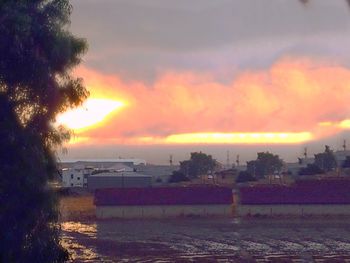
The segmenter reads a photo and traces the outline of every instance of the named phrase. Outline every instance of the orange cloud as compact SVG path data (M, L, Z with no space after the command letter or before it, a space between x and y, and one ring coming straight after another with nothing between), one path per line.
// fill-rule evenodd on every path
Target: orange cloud
M170 138L184 134L260 134L263 143L273 143L267 140L269 134L289 134L299 139L293 143L302 142L336 134L344 129L348 129L350 125L346 120L350 118L350 70L341 66L307 59L300 59L284 58L265 70L246 71L239 74L228 85L216 81L214 76L192 72L165 72L151 84L122 81L118 76L103 74L87 68L82 67L77 71L78 75L83 77L91 93L91 98L101 98L127 102L127 106L112 115L105 121L103 126L93 127L82 132L81 136L100 143L173 143ZM308 134L303 140L299 138L298 134ZM240 143L235 139L227 143ZM216 143L225 143L222 138ZM282 139L277 143L285 143Z

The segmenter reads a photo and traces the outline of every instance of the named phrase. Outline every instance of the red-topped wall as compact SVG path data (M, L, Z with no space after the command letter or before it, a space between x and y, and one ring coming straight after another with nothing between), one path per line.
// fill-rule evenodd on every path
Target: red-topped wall
M331 179L307 180L298 181L292 186L270 185L265 185L246 187L240 188L240 204L245 205L261 205L284 204L350 204L350 179L346 178L333 178Z
M218 204L232 204L232 189L224 187L164 187L160 188L134 188L100 189L95 191L95 198L94 202L96 206L134 206L157 205L195 205Z

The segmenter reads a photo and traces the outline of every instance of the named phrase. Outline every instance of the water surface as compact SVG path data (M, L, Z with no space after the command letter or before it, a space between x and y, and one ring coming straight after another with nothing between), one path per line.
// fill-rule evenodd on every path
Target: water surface
M76 262L168 262L174 261L193 262L229 261L234 262L261 262L265 261L292 262L350 262L350 220L301 219L287 220L256 219L252 220L187 218L187 219L151 220L118 220L75 222L63 222L62 227L64 244L72 254L72 259Z

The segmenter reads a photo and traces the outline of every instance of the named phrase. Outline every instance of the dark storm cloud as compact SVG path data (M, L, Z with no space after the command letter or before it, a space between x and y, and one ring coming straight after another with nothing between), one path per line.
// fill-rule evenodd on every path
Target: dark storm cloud
M74 31L88 39L90 47L89 53L85 59L87 65L101 71L120 75L125 78L147 80L153 79L159 71L170 70L185 70L206 71L233 74L237 68L264 67L271 65L276 58L291 53L322 56L333 55L334 50L341 50L334 56L340 58L349 53L348 45L344 47L341 42L332 42L333 37L350 36L350 14L345 2L341 0L330 1L326 0L310 1L307 6L301 5L299 1L287 0L262 1L256 0L235 1L221 0L194 0L190 1L150 0L146 1L130 0L73 0L74 9L72 27Z
M115 48L132 49L147 49L179 51L186 51L223 46L232 43L252 40L263 37L303 36L317 33L341 31L349 28L348 13L342 1L317 1L312 8L305 9L296 1L287 0L263 1L214 1L210 0L178 1L161 0L157 1L143 1L133 0L123 1L113 0L107 1L75 0L74 4L77 11L74 17L74 28L93 37L94 44L98 47L106 46Z

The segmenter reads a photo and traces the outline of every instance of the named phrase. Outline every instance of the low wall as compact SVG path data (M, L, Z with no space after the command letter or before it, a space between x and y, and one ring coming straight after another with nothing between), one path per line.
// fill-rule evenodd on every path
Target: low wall
M168 206L164 205L152 206L96 206L96 217L101 219L114 218L159 218L195 216L229 216L233 215L233 210L232 206L228 204L222 205L174 205Z
M237 208L237 212L239 216L254 216L258 215L271 216L285 215L308 216L337 215L342 216L342 215L346 216L350 215L350 205L345 205L239 205Z
M64 196L60 198L59 206L60 210L61 218L63 220L73 220L77 219L79 220L87 218L94 218L95 216L95 207L93 203L93 196L91 195L86 195L84 196Z

